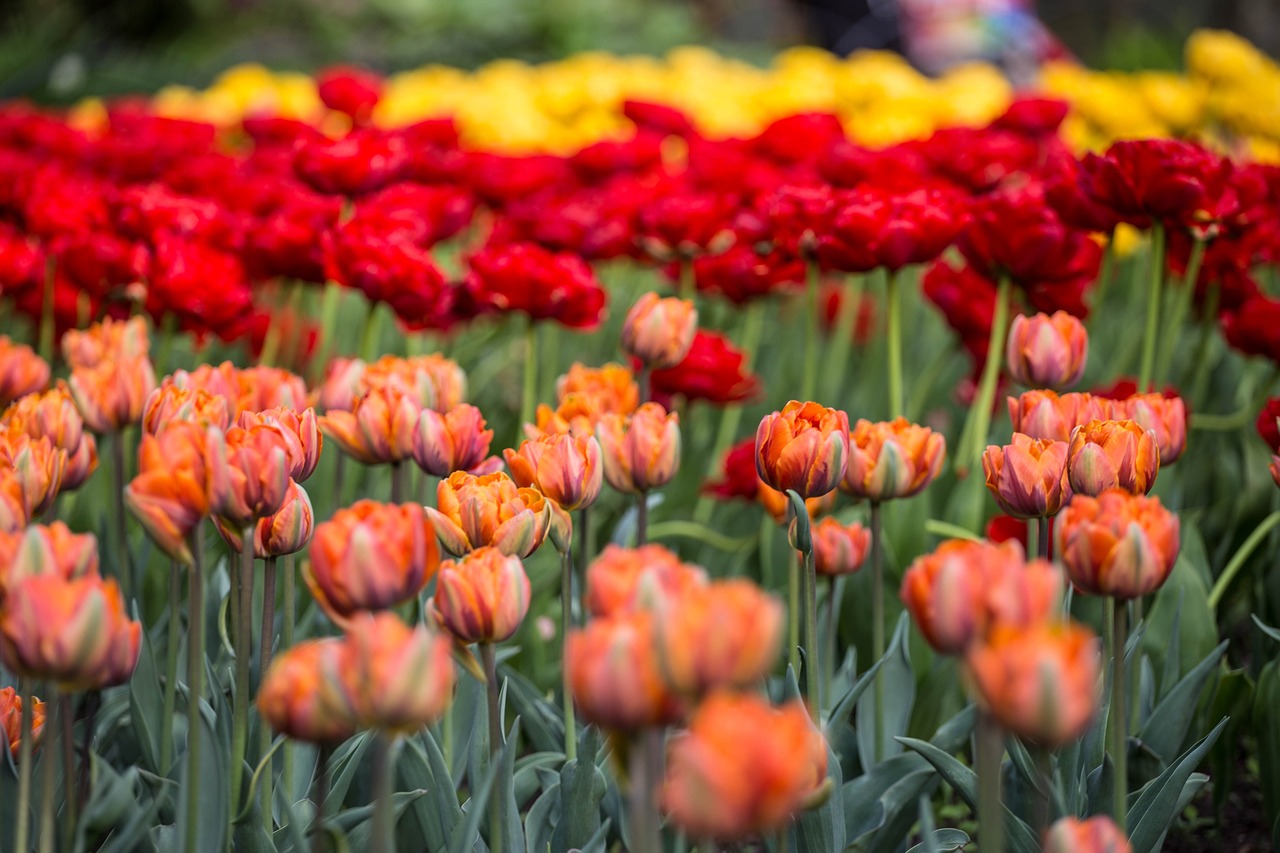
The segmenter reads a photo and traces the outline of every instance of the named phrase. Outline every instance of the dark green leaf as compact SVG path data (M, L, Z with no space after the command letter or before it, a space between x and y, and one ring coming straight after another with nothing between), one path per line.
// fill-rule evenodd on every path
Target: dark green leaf
M1136 802L1129 807L1128 820L1131 844L1135 853L1151 853L1159 849L1159 843L1178 812L1178 803L1185 785L1195 769L1221 733L1227 722L1224 718L1211 732L1185 753L1159 776L1146 785L1140 792Z
M965 849L971 840L969 835L960 829L950 828L930 831L925 841L909 849L906 853L956 853Z
M1167 764L1178 754L1195 715L1201 692L1209 679L1216 671L1218 664L1228 645L1227 641L1223 641L1178 682L1155 708L1138 735L1141 742Z
M872 680L872 688L856 701L857 736L860 760L864 768L875 765L877 754L882 760L899 753L902 748L896 737L905 734L911 715L915 691L915 678L907 650L907 636L909 621L905 613L899 619L881 667ZM876 742L876 693L882 693L881 700L883 714L881 738L878 750Z
M596 832L601 824L600 805L608 786L602 772L594 761L602 741L599 729L594 726L587 726L578 745L579 757L564 764L560 772L561 815L554 838L554 849L568 850L583 847Z

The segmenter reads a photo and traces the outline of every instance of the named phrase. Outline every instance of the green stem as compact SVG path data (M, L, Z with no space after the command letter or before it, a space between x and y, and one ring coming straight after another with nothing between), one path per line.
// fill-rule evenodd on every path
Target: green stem
M1039 546L1039 557L1050 561L1053 557L1053 544L1049 532L1049 528L1050 518L1043 517L1038 520Z
M369 850L373 853L395 853L395 823L392 797L395 766L395 754L398 746L396 736L387 732L379 732L374 739L371 771L373 783L374 812L372 818L372 836Z
M585 579L588 565L593 551L592 532L590 525L590 506L584 506L579 511L578 523L576 530L581 539L581 545L579 552L576 583L579 590L579 595L584 597L584 600L578 602L577 619L584 620L587 609L585 603Z
M1039 519L1026 519L1027 533L1027 540L1026 555L1028 559L1039 553Z
M332 280L325 284L321 302L320 319L321 347L320 356L317 360L317 379L322 377L328 363L336 353L336 328L343 287Z
M1114 231L1109 237L1106 245L1103 250L1099 274L1094 287L1092 317L1096 318L1104 315L1102 309L1108 289L1114 274L1116 262L1114 246Z
M494 644L486 642L478 644L486 678L487 712L489 735L489 753L491 762L498 760L498 755L502 748L502 724L500 718L498 677L496 667L496 654ZM500 791L496 785L490 794L489 801L490 833L489 846L491 853L502 853L503 844L502 809L502 799Z
M873 663L882 660L885 654L884 567L883 533L880 502L872 501L870 505L870 518L872 557L872 599ZM874 683L874 720L875 740L874 757L877 764L882 759L884 724L884 686L881 674L877 673Z
M189 537L189 546L194 559L188 585L188 652L187 669L188 703L187 764L187 793L185 807L185 836L183 850L195 850L197 846L200 796L200 721L204 674L204 649L203 602L204 578L202 544L202 523L198 523Z
M46 745L43 758L43 784L42 789L40 827L38 840L40 853L53 853L55 846L55 784L58 771L58 764L54 759L51 749ZM51 697L55 715L62 716L65 712L59 697ZM54 721L50 720L46 723L52 727ZM46 682L46 693L51 685Z
M645 730L632 742L629 758L629 793L632 843L632 853L659 853L661 849L660 831L654 796L654 791L658 781L653 772L654 768L652 739L656 736L661 739L661 730Z
M800 678L801 670L800 647L801 628L801 598L802 594L800 577L802 572L803 556L789 561L788 582L788 627L789 661L796 678Z
M527 321L525 333L525 345L520 420L517 426L516 444L518 445L523 425L534 421L537 398L537 327L536 322L531 316Z
M324 826L326 815L326 806L329 795L329 766L334 747L327 743L323 743L318 746L317 767L317 774L313 799L314 816L311 834L311 853L324 853L324 839L325 835Z
M982 853L1003 853L1004 841L1004 825L1001 789L1001 769L1003 753L1003 731L988 711L979 710L976 737L976 767L979 788L978 819L979 842Z
M682 298L696 303L696 278L692 259L682 257L679 262L678 285L678 295Z
M1113 673L1111 683L1111 701L1109 713L1110 733L1110 747L1114 769L1112 818L1123 833L1126 829L1127 797L1127 751L1128 721L1126 709L1127 687L1125 676L1125 650L1127 638L1127 608L1123 602L1112 600L1112 657Z
M636 524L636 548L643 547L647 541L648 513L647 494L644 492L640 492L637 497L636 504L637 513Z
M887 350L889 407L891 419L905 415L904 406L902 364L901 297L898 285L898 275L896 271L890 271L886 280Z
M390 464L391 471L390 502L394 504L402 503L404 492L405 465L401 460Z
M1216 609L1236 575L1244 568L1248 559L1267 536L1270 531L1280 523L1280 509L1266 517L1254 530L1234 554L1214 584L1208 599L1209 608Z
M572 601L573 572L571 540L561 555L561 619L563 695L562 702L565 736L565 750L566 760L574 760L577 755L577 737L574 704L568 669L568 636L573 626Z
M160 749L160 764L157 771L167 777L173 755L173 722L176 704L178 657L181 634L181 566L176 563L170 567L165 680L163 699L162 727Z
M822 678L823 690L823 700L828 706L832 704L832 687L837 664L836 660L840 596L839 578L835 576L828 576L828 602L827 600L828 621L823 660Z
M282 333L279 317L279 307L276 311L268 314L268 326L258 361L263 366L274 366L275 362L279 355Z
M844 386L844 381L852 347L856 337L865 283L865 275L853 275L846 286L834 328L834 338L830 353L832 369L828 372L829 382L826 390L827 398L833 401L840 399Z
M1164 243L1164 233L1162 225L1158 222L1152 225L1151 236L1152 241L1147 298L1147 309L1138 382L1138 391L1143 392L1149 389L1153 376L1157 341L1159 330L1159 319L1164 267L1163 251Z
M272 661L274 635L276 600L277 562L276 557L267 557L263 579L264 588L263 595L259 668L259 684L265 675ZM259 726L259 752L266 764L260 785L261 806L264 829L269 836L273 830L273 769L270 754L272 739L271 728L265 724Z
M818 640L815 561L812 547L802 554L803 568L803 577L802 581L805 593L805 634L804 638L807 670L806 677L807 697L814 719L819 719L821 704L820 689L822 666Z
M813 396L817 378L817 359L819 343L818 324L818 295L820 280L819 264L814 260L808 260L806 267L806 279L804 372L801 379L800 390L800 401L810 401Z
M282 610L281 649L290 649L294 641L294 626L296 610L295 557L292 553L284 557L282 584ZM292 803L293 793L294 752L292 739L287 737L282 750L282 777L288 794Z
M22 702L22 709L18 763L18 796L14 844L14 851L29 851L29 843L31 799L31 776L34 748L33 735L34 709L30 678L23 677L20 681L20 691Z
M1171 313L1165 325L1166 335L1159 348L1159 360L1166 378L1171 380L1173 357L1178 348L1178 344L1182 336L1182 328L1195 294L1196 284L1203 260L1207 241L1193 238L1192 247L1181 286L1174 295Z
M38 351L40 355L47 363L52 364L55 356L55 322L54 309L56 256L50 252L46 259L42 298L42 308L38 336Z
M116 558L117 563L116 568L125 600L130 601L141 592L135 586L128 547L126 531L124 493L127 476L125 457L125 433L123 429L106 437L111 447L112 463L112 497L110 509Z
M1193 357L1194 373L1190 383L1191 393L1190 399L1192 407L1198 411L1204 406L1208 382L1213 366L1208 357L1209 351L1218 323L1218 310L1221 294L1219 281L1210 280L1202 312L1200 333Z
M380 355L380 313L379 309L380 303L376 301L368 301L361 334L360 350L361 356L366 362L373 362Z
M59 748L62 765L63 787L63 811L60 824L73 830L76 825L79 806L77 799L79 786L77 782L74 757L75 752L73 704L71 695L59 691L57 695L57 707L60 737Z
M241 810L240 796L242 789L245 758L246 754L249 705L249 679L251 651L254 545L254 527L251 523L242 530L241 558L232 594L238 598L238 609L233 613L235 642L234 701L232 712L232 734L230 776L230 817L234 817Z
M1008 319L1011 283L1006 275L999 280L987 354L976 395L966 420L957 449L956 465L958 472L964 474L972 467L978 466L987 440L994 397L1004 355L1005 341L1008 329Z

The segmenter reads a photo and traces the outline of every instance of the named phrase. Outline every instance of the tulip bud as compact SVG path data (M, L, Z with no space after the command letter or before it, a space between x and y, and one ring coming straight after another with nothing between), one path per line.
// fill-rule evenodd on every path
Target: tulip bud
M1274 455L1269 466L1269 470L1277 486L1280 487L1280 455ZM4 511L0 510L0 514Z
M343 452L368 465L402 462L412 456L415 430L421 409L413 397L395 385L387 385L370 391L356 402L353 411L330 411L318 419L320 429L326 437L336 442Z
M283 503L275 513L257 520L254 525L254 554L256 559L265 559L278 557L299 552L310 542L314 527L314 510L308 494L299 484L291 480ZM214 522L220 534L234 552L239 553L243 547L242 530L219 516Z
M584 508L594 503L601 489L603 474L600 444L594 436L579 434L547 435L521 442L518 450L505 449L503 453L513 480L522 487L533 487L568 511Z
M589 613L596 618L610 617L643 609L648 610L657 608L665 598L678 598L692 588L704 586L707 581L706 574L701 568L683 563L675 554L661 545L649 544L635 549L609 544L587 568L585 601Z
M274 409L301 410L307 407L308 394L304 380L299 376L285 369L261 365L237 369L235 373L238 389L236 414L247 412L263 412Z
M1108 815L1097 815L1084 821L1071 817L1063 817L1049 827L1044 840L1044 853L1133 853L1128 839Z
M1060 309L1051 315L1039 313L1029 317L1021 315L1015 317L1009 329L1006 356L1009 374L1016 381L1029 387L1059 389L1069 387L1079 381L1086 367L1088 351L1088 335L1081 320Z
M1055 516L1066 501L1070 500L1071 488L1067 476L1068 443L1058 441L1033 439L1021 433L1014 433L1011 444L1003 447L988 446L982 457L982 465L988 489L1001 509L1007 514L1020 518L1043 518Z
M14 343L8 336L0 335L0 407L8 406L12 402L28 394L44 389L48 385L50 378L50 366L27 345Z
M157 435L143 434L139 450L138 473L126 488L124 498L126 505L165 553L185 565L192 565L193 557L186 540L199 521L211 513L215 479L209 461L207 429L192 423L176 421L164 426Z
M39 518L51 508L60 490L67 459L66 450L57 449L48 437L34 439L23 433L0 433L0 468L6 468L12 472L19 487L25 520L33 520Z
M1052 750L1082 736L1094 713L1099 685L1100 659L1096 635L1076 623L1057 624L1041 621L1029 626L1000 626L967 655L968 668L980 701L1007 731Z
M317 402L323 412L330 413L337 411L353 411L357 400L364 392L363 380L367 367L366 363L359 359L336 358L328 364L323 382L317 394Z
M84 430L84 423L65 384L59 383L56 387L45 392L29 394L11 405L0 419L0 430L25 434L33 438L47 437L56 448L66 452L67 458L59 491L64 492L78 488L98 466L96 443L92 435Z
M803 807L806 799L827 778L827 746L802 703L797 700L775 710L762 698L749 694L717 693L704 701L691 718L687 733L671 741L661 801L674 823L691 836L733 840L755 834L768 837Z
M212 393L204 388L181 387L171 382L171 377L167 377L162 383L148 398L144 407L142 426L146 433L156 434L170 422L185 421L204 427L211 426L224 431L230 426L231 417L227 398Z
M1280 397L1268 399L1255 422L1256 431L1269 449L1274 453L1280 453Z
M33 525L18 533L0 532L0 603L3 602L7 588L26 577L38 575L54 575L67 580L85 576L97 576L99 567L97 542L94 534L75 534L62 522L56 521L49 525Z
M675 723L682 717L682 705L662 679L653 650L656 617L650 612L636 611L589 622L586 628L571 631L568 636L565 657L569 685L579 712L586 721L613 730L626 732Z
M86 425L93 431L102 434L114 433L141 421L146 402L156 387L156 380L150 360L144 355L131 358L105 361L91 367L73 369L69 382L69 387Z
M1095 498L1083 495L1075 497L1057 520L1056 532L1059 553L1074 586L1086 593L1128 599L1140 597L1155 591L1166 581L1174 566L1180 547L1178 517L1162 506L1159 499L1133 495L1121 489L1108 489Z
M311 562L303 566L303 577L316 601L332 619L342 624L359 611L373 611L392 607L417 596L439 567L439 551L433 529L422 508L415 504L393 505L361 500L348 508L338 510L330 520L316 526L310 552Z
M783 409L762 419L756 433L755 456L758 475L765 484L781 492L794 490L803 498L819 497L833 491L845 475L849 446L848 417L842 412L810 402L791 401Z
M494 548L479 548L457 561L446 561L440 565L433 607L437 622L463 644L482 642L493 643L509 639L519 627L528 611L531 593L529 580L519 557L506 555Z
M601 446L604 477L615 490L630 494L643 493L666 484L674 475L680 463L681 446L678 414L668 414L660 404L650 402L642 405L630 416L611 414L604 415L596 428L596 436Z
M719 687L746 687L764 677L774 666L781 646L784 617L782 604L748 580L733 579L714 582L687 590L680 597L665 601L660 609L657 642L660 664L664 677L673 689L685 695L700 695Z
M857 522L846 525L828 516L812 527L813 552L816 573L823 576L834 577L855 572L862 567L870 548L870 531Z
M430 409L425 409L421 412L413 438L413 457L422 470L437 477L447 477L455 471L468 471L479 465L487 458L494 432L485 428L486 423L478 408L467 404L460 404L443 415Z
M362 381L363 388L369 391L392 386L409 395L417 402L417 409L429 408L441 413L448 412L463 402L466 394L466 376L462 369L453 361L438 353L408 358L386 356L367 366Z
M356 721L337 681L340 670L343 640L339 638L327 638L302 643L277 655L263 678L256 701L259 712L272 729L289 737L311 743L336 744L346 740L356 733Z
M641 296L626 315L621 334L621 345L624 352L640 361L648 369L661 369L673 367L681 362L690 350L697 327L698 314L693 302L672 297L662 298L655 292L648 292Z
M359 726L394 732L407 732L423 728L439 719L452 701L454 677L451 642L447 637L420 624L410 628L391 613L361 614L351 621L338 656L337 680L341 685L348 705Z
M458 470L438 484L437 491L437 509L426 508L442 547L453 556L460 556L480 547L491 546L505 554L526 557L542 544L551 520L550 503L534 488L518 488L508 476L501 472L479 476Z
M241 413L238 425L246 429L254 425L264 425L274 428L279 433L285 447L291 478L298 482L304 482L314 473L323 445L323 436L319 429L314 409L307 408L300 411L285 407L275 407L256 412L246 411Z
M0 688L0 737L9 750L11 758L16 762L20 753L22 733L23 699L16 689L12 687ZM46 703L32 696L32 726L33 748L40 743L46 719Z
M135 316L123 321L107 317L83 331L69 330L62 335L61 346L64 358L73 370L94 367L105 361L127 360L147 356L151 348L146 320L140 316Z
M1159 445L1153 433L1145 430L1132 420L1094 420L1078 427L1072 432L1068 456L1068 479L1074 494L1095 496L1110 488L1119 487L1136 494L1144 494L1151 490L1160 465Z
M1048 390L1030 390L1016 398L1008 397L1008 404L1013 430L1039 440L1069 441L1074 428L1091 420L1108 419L1111 415L1112 401L1085 393L1072 393L1060 395Z
M0 466L0 533L15 533L27 526L28 518L21 481L15 472Z
M556 384L557 402L564 405L573 397L593 428L598 419L605 414L629 414L635 411L640 403L639 387L630 368L614 363L609 363L601 367L588 367L580 363L574 363L566 374L559 377Z
M1161 394L1152 393L1134 395L1125 400L1113 402L1113 419L1132 419L1142 428L1154 434L1160 451L1160 465L1165 466L1173 463L1181 456L1186 447L1187 416L1183 400L1178 397L1166 397Z
M841 485L842 490L858 498L880 501L913 496L923 490L940 472L945 453L945 438L926 427L913 425L901 417L894 421L874 423L859 419L849 438L849 463Z
M244 527L277 511L283 502L290 482L289 455L280 430L267 425L253 425L247 428L233 427L225 432L209 428L209 467L212 485L212 511L230 523Z

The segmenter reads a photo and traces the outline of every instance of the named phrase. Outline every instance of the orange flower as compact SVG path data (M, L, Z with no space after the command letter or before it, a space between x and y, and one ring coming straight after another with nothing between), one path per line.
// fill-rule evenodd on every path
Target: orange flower
M1006 351L1008 372L1015 381L1029 387L1058 389L1068 387L1079 381L1086 366L1088 351L1088 336L1082 321L1064 311L1057 311L1051 315L1039 313L1029 317L1022 315L1015 317L1009 329Z
M145 319L138 315L124 321L107 317L83 331L67 330L61 338L61 347L64 358L73 370L94 367L106 361L116 361L148 356L150 348L149 334Z
M212 498L213 512L231 524L243 527L276 512L284 501L290 481L289 455L280 430L267 425L252 425L247 427L233 427L225 432L214 429L209 430L209 467L213 487Z
M432 606L438 623L462 643L501 642L510 638L519 627L528 611L531 594L529 579L519 557L504 554L497 549L485 547L474 550L458 561L445 561L440 567Z
M596 436L600 444L605 478L614 489L629 494L642 493L662 486L671 480L680 464L681 445L678 414L668 414L660 404L650 402L642 405L631 415L605 414L596 426Z
M1047 831L1044 842L1044 853L1132 853L1132 848L1128 840L1111 818L1105 815L1098 815L1083 821L1073 817L1064 817L1055 822Z
M341 690L329 679L336 679L340 666L343 640L335 637L301 643L277 655L263 678L256 701L260 715L274 730L292 738L318 744L335 744L346 740L356 733L357 723Z
M200 389L225 400L229 419L232 423L240 414L241 382L238 368L228 360L217 365L201 364L194 371L177 370L164 381L180 388L193 389Z
M157 435L143 434L139 450L138 473L125 490L125 503L164 552L187 566L194 562L186 540L199 521L211 513L214 479L209 463L207 429L192 423L176 421L164 426Z
M99 464L95 438L84 430L84 423L66 386L60 382L56 387L44 392L30 394L13 403L4 413L0 427L10 432L23 433L33 438L48 437L55 447L66 452L67 460L64 467L60 491L71 491L83 484Z
M445 477L456 471L470 471L486 460L494 432L485 428L486 423L479 409L468 404L459 404L443 415L431 409L425 409L421 412L413 438L413 457L422 470L434 476Z
M361 379L362 393L395 386L401 393L407 393L418 403L418 409L428 408L440 412L447 412L463 402L466 392L466 375L455 362L439 354L405 358L386 356L367 366Z
M39 518L52 507L61 487L67 460L67 452L56 447L48 437L33 438L25 433L0 433L0 468L5 468L12 472L20 490L25 520L33 520Z
M759 481L756 499L776 522L781 523L787 520L791 507L790 499L782 492L776 490ZM806 510L811 519L815 519L823 513L831 510L835 504L837 493L833 491L819 497L805 499Z
M1111 417L1115 419L1125 418L1135 421L1142 429L1154 432L1160 451L1160 466L1172 464L1182 455L1186 444L1187 418L1184 401L1178 397L1169 398L1157 393L1135 395L1120 401L1113 401Z
M603 473L600 444L594 436L581 434L546 435L525 440L516 452L506 448L503 452L513 480L522 487L534 487L567 511L577 510L593 504L601 490Z
M704 586L708 580L702 568L683 563L674 553L661 545L650 544L634 549L611 544L587 567L585 603L592 617L600 618L618 615L642 609L654 609L665 597L681 597L688 589Z
M332 411L318 418L320 428L326 437L336 442L344 452L365 464L399 463L412 457L416 427L422 407L414 396L395 384L388 384L372 390L358 400L352 412Z
M766 485L781 492L794 490L803 498L819 497L834 490L845 474L849 447L848 421L844 413L815 403L791 401L783 409L762 419L756 433L755 456L758 475Z
M541 493L532 488L517 488L511 478L501 472L480 476L458 471L440 482L437 488L437 509L426 508L442 547L451 554L459 556L481 547L491 546L506 554L527 557L542 544L550 522L550 506Z
M156 387L155 375L148 356L140 356L103 361L91 367L73 369L69 382L70 390L85 422L92 431L102 434L117 432L123 428L141 421L147 399Z
M870 531L857 522L846 525L829 516L812 528L815 570L817 574L832 577L856 572L863 564L870 548Z
M945 438L926 427L911 424L902 417L894 421L874 423L859 419L849 439L849 464L841 486L845 492L859 498L880 501L913 496L925 488L940 472L945 454Z
M11 757L16 761L19 755L21 744L23 705L23 699L13 687L0 688L0 733L10 752ZM46 720L46 703L32 696L32 725L33 747L39 745Z
M1074 493L1095 496L1108 488L1119 487L1136 494L1145 494L1153 486L1160 464L1159 446L1153 433L1144 429L1132 420L1093 420L1076 428L1071 435L1067 468L1070 485Z
M246 428L260 423L273 428L278 432L285 446L291 477L299 483L307 480L316 468L323 445L323 438L314 409L307 408L300 411L286 407L275 407L256 412L242 411L239 420L239 426Z
M1028 625L1048 618L1059 608L1063 592L1063 576L1052 564L1041 560L1024 562L1021 546L1013 542L995 544L964 540L950 540L943 543L932 553L916 558L904 575L899 595L924 637L935 650L943 654L959 654L1001 625Z
M0 406L4 406L28 394L44 389L48 385L50 378L50 366L28 346L15 343L7 336L0 334Z
M365 392L364 377L368 366L362 359L335 358L328 364L323 383L314 396L317 404L323 412L353 411L356 400Z
M439 552L433 529L422 507L415 504L391 505L362 499L349 508L338 510L330 520L316 526L311 547L311 563L303 566L303 577L317 602L331 618L341 624L358 612L389 608L416 597L439 567Z
M664 602L660 609L657 642L660 663L664 676L673 689L685 695L700 695L719 687L747 687L765 676L776 665L785 621L782 604L747 579L729 579L687 589L684 594Z
M352 620L336 661L336 681L340 684L352 716L360 726L395 732L408 732L420 729L438 720L451 702L454 679L454 668L451 654L452 644L447 637L420 624L410 628L392 613L366 613Z
M114 580L88 576L68 580L55 574L30 575L9 586L0 615L0 632L7 642L0 646L0 657L12 671L28 677L54 680L66 691L102 688L126 682L132 674L140 651L141 625L126 618L121 594Z
M692 301L670 297L662 298L655 292L647 292L640 297L627 314L622 328L620 344L624 352L637 359L649 369L661 369L673 367L682 362L692 346L697 327L698 313Z
M1034 518L1053 517L1071 496L1071 488L1067 478L1067 464L1068 444L1060 441L1033 439L1021 433L1013 433L1011 444L1003 447L988 446L981 459L987 486L999 507L1006 513L1018 518Z
M257 520L254 526L254 553L257 560L297 553L307 546L311 539L314 527L314 510L308 494L296 481L290 480L283 503L275 513ZM218 531L233 551L239 553L243 546L243 541L240 528L220 517L214 520Z
M1092 718L1097 699L1100 664L1097 638L1090 630L1074 623L1050 623L1041 621L1029 626L999 626L982 642L972 648L967 657L968 668L979 698L1005 730L1052 750L1081 736Z
M142 419L142 427L145 432L155 434L172 421L186 421L202 426L211 426L224 430L230 426L231 419L229 404L226 398L212 393L205 388L181 387L174 382L173 377L166 377L146 401Z
M18 533L0 532L0 602L3 602L7 588L28 576L43 575L54 575L68 580L79 577L97 575L99 568L98 549L95 535L89 534L75 534L62 522L56 521L49 525L33 525Z
M1075 427L1091 420L1109 418L1111 413L1112 401L1085 393L1072 393L1059 395L1049 390L1030 390L1016 398L1008 397L1008 405L1013 431L1040 440L1068 441Z
M719 839L739 839L753 834L770 835L804 806L806 799L827 776L827 747L821 734L815 729L804 706L798 700L776 709L757 696L717 693L703 702L690 720L688 732L671 740L661 801L675 823L693 837L710 836Z
M1156 590L1168 579L1179 552L1179 518L1162 506L1159 499L1133 495L1121 489L1108 489L1095 498L1083 495L1072 500L1057 521L1055 530L1059 551L1073 585L1083 592L1125 599L1140 597Z
M283 368L256 365L246 368L236 369L235 376L238 384L237 413L262 411L281 408L299 410L307 406L308 396L304 379Z
M684 712L681 704L662 679L653 650L656 617L647 611L634 611L590 622L586 628L570 631L567 640L565 663L570 689L580 714L587 721L612 730L629 732L645 728L669 725L679 720Z
M27 525L28 518L21 480L14 471L0 465L0 533L13 533L19 531Z
M558 378L556 386L558 404L566 402L570 396L576 396L593 428L600 417L607 413L627 415L636 410L640 402L639 388L630 369L616 363L610 363L598 368L591 368L575 362L566 374Z

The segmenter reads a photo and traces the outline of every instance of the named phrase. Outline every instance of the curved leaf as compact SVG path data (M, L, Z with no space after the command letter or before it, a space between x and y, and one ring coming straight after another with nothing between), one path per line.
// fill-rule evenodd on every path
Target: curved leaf
M1227 721L1224 717L1213 730L1185 753L1159 776L1144 787L1128 810L1127 823L1130 829L1130 841L1135 853L1150 853L1157 850L1166 831L1178 812L1178 805L1183 789L1195 769L1221 733Z

